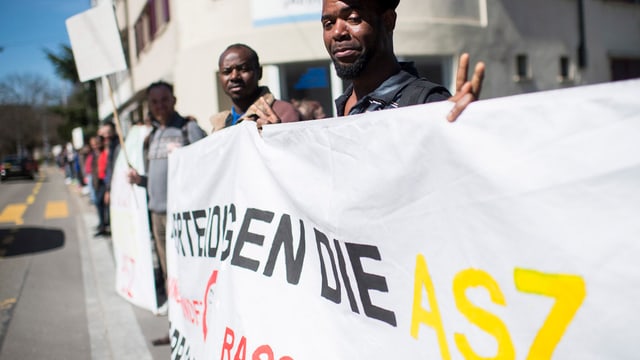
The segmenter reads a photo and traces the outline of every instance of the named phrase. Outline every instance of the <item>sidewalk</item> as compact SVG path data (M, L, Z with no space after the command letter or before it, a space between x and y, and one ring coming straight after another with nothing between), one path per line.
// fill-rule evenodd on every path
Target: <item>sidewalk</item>
M114 359L118 360L137 359L168 359L170 355L170 346L151 346L151 340L166 335L169 325L167 316L155 316L150 311L134 306L115 292L115 268L111 237L93 237L98 220L95 207L91 204L87 196L82 194L81 189L76 183L67 185L76 200L76 208L80 210L76 219L77 232L81 239L80 246L86 308L91 346L92 359ZM54 167L47 171L55 171Z

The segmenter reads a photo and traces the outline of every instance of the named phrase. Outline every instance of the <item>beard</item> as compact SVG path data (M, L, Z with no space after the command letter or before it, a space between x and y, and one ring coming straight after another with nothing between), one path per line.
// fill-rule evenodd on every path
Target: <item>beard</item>
M362 74L371 59L370 51L365 51L361 56L357 58L355 62L348 64L344 64L340 63L334 58L332 59L338 76L342 79L349 80L356 78Z

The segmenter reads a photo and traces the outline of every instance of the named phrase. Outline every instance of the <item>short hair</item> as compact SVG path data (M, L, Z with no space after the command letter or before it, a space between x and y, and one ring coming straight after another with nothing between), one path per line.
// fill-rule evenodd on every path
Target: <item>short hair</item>
M258 55L256 51L247 45L245 44L240 43L236 43L228 46L220 55L218 63L220 63L224 54L228 52L229 50L234 49L244 49L248 51L250 55L250 59L255 62L254 63L253 65L257 66L255 67L260 67L260 63Z
M149 95L150 91L155 88L158 87L163 87L167 88L170 92L172 95L173 93L173 85L165 81L162 80L151 83L147 88L146 91L146 95Z
M111 128L113 130L115 130L115 123L113 121L109 120L105 120L104 122L103 120L102 126L107 126Z
M400 0L376 0L377 3L380 9L384 11L391 9L391 10L395 10L399 4Z

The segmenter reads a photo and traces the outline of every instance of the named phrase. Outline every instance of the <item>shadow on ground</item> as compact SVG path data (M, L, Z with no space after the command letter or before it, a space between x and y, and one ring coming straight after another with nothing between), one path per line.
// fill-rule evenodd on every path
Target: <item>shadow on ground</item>
M0 253L3 257L7 257L38 253L52 250L63 247L65 240L63 230L29 227L13 227L11 228L0 228Z

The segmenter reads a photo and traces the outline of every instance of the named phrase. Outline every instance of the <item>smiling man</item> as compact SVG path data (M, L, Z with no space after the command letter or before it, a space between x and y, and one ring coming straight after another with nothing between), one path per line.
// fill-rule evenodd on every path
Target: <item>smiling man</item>
M459 62L456 85L456 95L452 97L447 89L419 77L417 71L412 63L404 63L397 60L393 47L393 32L395 28L397 17L396 9L400 0L323 0L321 21L325 46L334 64L338 76L353 83L336 101L338 116L358 114L366 112L445 100L454 101L455 105L447 119L452 122L470 102L478 99L484 75L484 63L477 63L472 80L467 82L469 57L466 53L462 55Z
M174 94L173 85L164 81L160 81L150 84L147 88L146 93L149 110L153 128L144 141L145 165L145 175L141 175L131 167L127 173L129 182L146 188L148 199L148 207L151 219L151 228L156 247L156 252L161 266L165 287L167 279L166 250L166 241L168 186L168 159L171 152L177 148L193 143L205 137L206 133L200 128L196 121L187 119L178 113L175 108L177 100ZM166 345L171 342L168 335L152 341L153 345Z
M226 95L230 97L232 104L232 109L215 114L210 120L214 131L233 125L244 120L255 120L260 130L264 124L273 123L301 121L301 115L293 105L285 101L275 99L266 86L258 86L258 82L262 76L262 70L257 53L251 48L244 44L233 44L226 48L219 58L219 80Z

